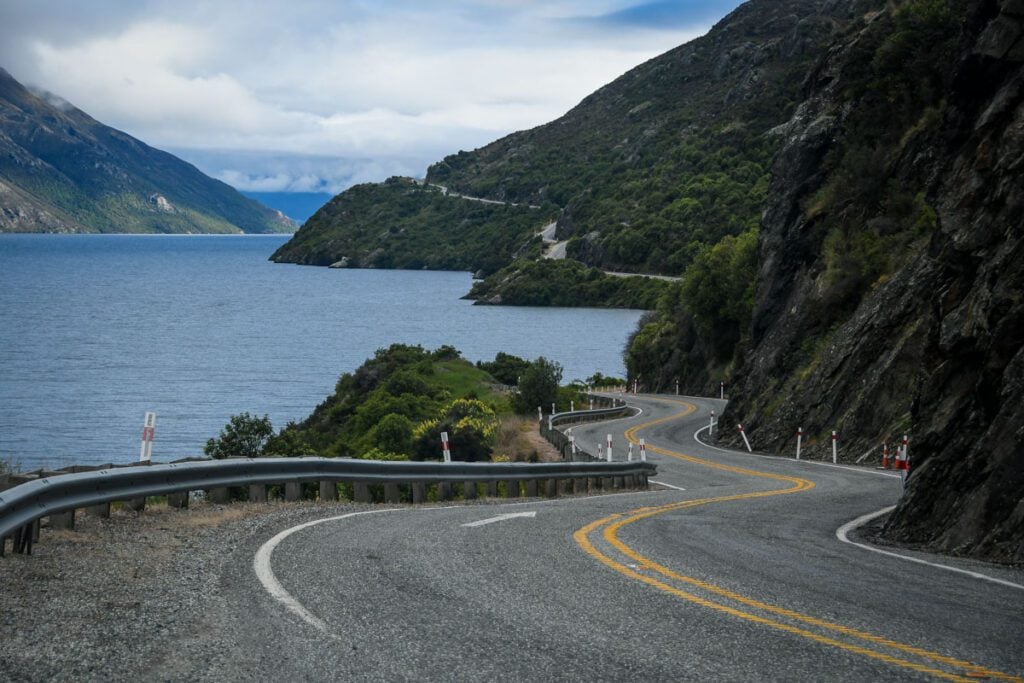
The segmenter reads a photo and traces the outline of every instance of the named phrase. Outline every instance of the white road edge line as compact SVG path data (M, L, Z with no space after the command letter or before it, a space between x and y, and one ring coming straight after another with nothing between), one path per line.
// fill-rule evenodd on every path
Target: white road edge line
M311 613L283 587L277 579L271 567L271 557L275 548L285 539L295 532L320 524L361 515L396 511L400 508L389 508L387 509L356 512L314 520L291 527L277 534L261 546L254 557L253 568L259 580L270 595L281 603L290 611L315 628L324 633L330 635L327 624L322 620Z
M874 512L863 515L843 525L836 530L835 535L842 542L876 553L965 575L977 579L983 580L1018 589L1024 590L1024 585L1022 585L976 572L928 561L922 559L885 550L868 545L852 541L847 537L848 533L880 516L891 512L896 506L889 506Z
M643 409L636 406L629 406L638 412L636 414L622 417L605 420L596 420L589 422L584 422L569 424L567 429L571 429L575 427L580 427L590 425L596 426L613 423L618 421L635 419L639 417L644 413ZM555 425L555 430L563 431L559 429L559 425Z
M536 511L507 513L484 519L462 524L461 527L476 527L516 518L536 518Z
M581 427L587 425L604 425L619 421L634 419L639 417L644 413L643 409L636 406L630 406L634 409L638 411L635 415L628 416L606 420L598 420L591 422L583 422L570 425L564 430L560 430L558 426L554 426L556 430L560 431L564 434L576 427Z
M685 488L658 481L651 479L648 483L654 484L678 491L686 491Z
M702 432L709 429L709 425L705 425L696 431L693 436L694 440L703 446L712 449L725 453L750 457L763 458L767 457L797 463L835 468L863 474L867 474L892 478L901 478L901 474L882 472L874 470L843 465L806 460L798 460L784 456L765 455L745 453L729 449L725 449L709 444L701 440L698 435Z
M427 506L415 508L392 508L356 512L314 520L291 527L277 534L261 546L254 557L253 568L257 577L265 589L271 596L304 621L325 634L333 636L328 630L327 624L310 612L281 585L271 567L271 557L275 549L282 541L295 532L323 523L349 518L354 516L406 510L429 511L442 511L484 506L464 505L450 505L446 506ZM651 491L627 491L619 493L566 498L554 500L541 500L510 503L497 503L496 506L555 505L585 501L591 501L597 498L643 495L651 495Z

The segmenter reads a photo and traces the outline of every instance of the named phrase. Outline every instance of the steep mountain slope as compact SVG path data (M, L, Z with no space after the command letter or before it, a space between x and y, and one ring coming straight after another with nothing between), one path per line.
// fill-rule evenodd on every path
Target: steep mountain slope
M246 198L226 184L208 177L189 164L102 124L57 97L35 95L0 68L0 232L240 232L259 233L291 231L295 226L279 213Z
M539 256L541 245L538 229L553 218L550 209L508 205L449 196L440 188L423 185L411 179L394 177L383 183L357 185L336 196L313 215L292 238L270 257L276 262L339 267L466 270L489 274L525 252Z
M757 275L751 280L752 310L733 347L718 348L692 301L667 306L636 335L630 357L631 371L653 386L667 387L679 375L692 390L716 390L719 378L727 381L732 399L723 424L742 422L758 449L791 451L798 425L810 434L810 457L822 457L830 429L839 430L844 459L879 456L882 443L909 433L913 469L906 492L883 532L890 539L954 552L1024 562L1024 240L1024 4L1018 0L903 0L869 14L831 47L805 84L803 102L789 123L777 132L785 140L772 168L773 179L756 249ZM692 277L690 291L700 291L698 277Z
M707 35L637 67L589 97L564 116L544 126L510 135L478 150L450 156L428 169L427 181L463 195L559 211L556 235L568 243L568 257L605 270L680 275L703 249L725 238L756 230L768 182L767 169L781 139L766 132L788 120L797 102L800 83L830 39L857 15L864 0L751 0L716 25ZM346 206L345 212L324 208L274 259L323 265L347 256L352 263L385 266L400 262L401 241L381 237L396 226L393 214L344 193L329 205ZM450 223L448 213L433 210L434 201L421 192L416 208L404 197L401 225L439 236L479 228L463 222ZM521 299L506 284L531 279L547 290L565 290L565 269L554 263L531 264L529 277L515 269L487 282L487 289L508 302ZM484 230L514 233L520 243L487 253L486 267L471 266L487 274L509 266L515 258L537 255L528 234L490 222ZM436 249L428 242L419 258L430 263L452 263L446 241L438 241ZM564 301L592 301L587 292L566 290ZM622 283L604 282L600 289L617 289ZM367 188L349 190L365 196ZM476 265L483 258L462 259Z
M560 119L531 130L515 133L473 152L459 152L430 167L427 179L467 194L535 204L550 202L564 208L558 222L558 239L571 239L567 255L594 266L621 271L681 274L702 247L757 226L768 181L767 169L780 140L764 133L789 119L797 103L800 83L835 32L854 16L860 3L816 0L751 0L722 20L706 35L641 65L594 93Z

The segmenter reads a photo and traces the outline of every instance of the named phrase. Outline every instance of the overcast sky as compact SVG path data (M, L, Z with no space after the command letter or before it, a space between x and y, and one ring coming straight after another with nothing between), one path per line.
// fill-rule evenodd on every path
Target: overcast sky
M19 80L60 95L99 120L194 162L203 170L243 190L336 192L355 182L381 180L392 174L422 175L428 164L461 149L474 149L509 132L542 124L560 116L586 95L640 63L703 33L741 0L683 0L648 2L633 0L270 0L249 3L212 0L0 0L0 64Z

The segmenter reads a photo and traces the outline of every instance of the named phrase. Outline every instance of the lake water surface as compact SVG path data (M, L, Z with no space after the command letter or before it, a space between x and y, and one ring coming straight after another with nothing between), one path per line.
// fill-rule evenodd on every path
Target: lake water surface
M159 461L200 454L207 438L215 437L230 415L244 411L269 415L276 428L305 417L331 392L339 375L355 369L377 349L397 342L434 347L450 343L471 360L490 360L500 350L530 359L543 355L564 365L566 381L600 373L623 376L622 346L641 315L640 311L475 306L459 298L471 288L470 274L445 272L344 270L273 264L266 259L288 236L4 235L0 235L0 456L24 468L137 460L144 412L158 412L153 458Z

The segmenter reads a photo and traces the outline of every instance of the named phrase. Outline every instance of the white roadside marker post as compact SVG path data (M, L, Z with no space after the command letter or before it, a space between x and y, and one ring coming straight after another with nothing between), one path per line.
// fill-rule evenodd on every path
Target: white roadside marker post
M574 412L574 400L571 400L570 403L570 412Z
M750 443L743 427L740 423L737 426L746 446L747 450L752 453L752 449Z
M904 434L901 447L902 457L900 464L900 473L903 486L905 487L909 472L910 466L909 466L908 443L908 435Z
M556 412L556 404L553 402L551 405L551 413L553 416Z
M151 459L152 445L155 435L156 412L146 412L145 415L140 452L140 462L149 462Z
M589 401L589 409L592 410L594 409L594 402L593 398L590 398Z
M724 399L724 381L720 383L720 399Z
M802 427L798 427L797 435L796 456L796 460L800 460L802 440Z
M575 435L570 433L569 438L571 455L574 459L576 452L576 448Z
M612 462L613 454L613 438L611 434L607 434L607 447L606 456L607 462Z
M632 462L633 460L633 443L629 441L628 445L628 449L627 458L628 462Z
M542 409L539 405L537 409L538 411L538 420L539 422L543 422L543 416Z
M712 409L710 416L709 429L709 436L713 436L715 424L715 413Z
M676 380L675 385L675 395L679 396L680 392L680 385L679 380Z
M600 461L604 459L602 447L602 444L598 443L597 448L597 460Z
M642 462L647 462L646 450L646 446L645 439L641 437L640 442L640 457Z
M451 463L451 455L449 441L449 437L447 432L442 432L441 435L443 455L443 459L445 463Z
M831 436L832 446L832 460L833 464L837 463L837 435L834 429Z

